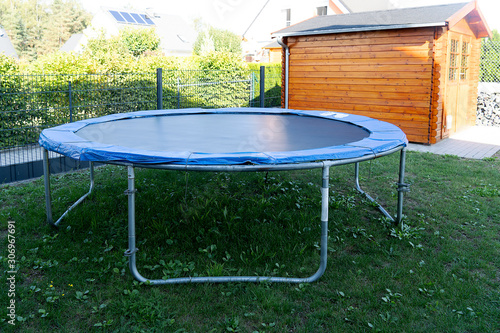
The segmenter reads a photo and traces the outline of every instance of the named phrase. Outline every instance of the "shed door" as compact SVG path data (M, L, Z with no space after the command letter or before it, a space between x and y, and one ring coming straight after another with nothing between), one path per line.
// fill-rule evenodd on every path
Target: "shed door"
M446 118L446 128L451 135L467 125L467 114L469 109L470 83L469 77L470 75L469 67L472 37L450 32L450 36L448 54L449 58L448 65L448 81L445 106Z

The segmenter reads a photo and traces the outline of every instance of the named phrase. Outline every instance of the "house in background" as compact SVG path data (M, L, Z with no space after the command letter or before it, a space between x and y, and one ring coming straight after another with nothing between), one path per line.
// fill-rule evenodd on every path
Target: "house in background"
M246 59L265 62L269 59L273 59L282 58L276 54L279 50L274 47L269 48L273 42L271 36L272 32L297 23L315 16L322 15L332 15L346 12L347 10L339 0L310 0L306 1L300 0L260 0L262 1L242 2L240 6L217 11L216 7L206 4L208 17L217 22L216 18L224 24L224 26L242 37L242 46L244 55L252 55Z
M433 144L466 127L474 125L476 112L481 39L492 35L476 2L465 3L315 17L274 33L289 47L289 62L283 59L283 67L289 69L289 76L284 78L284 106L294 109L329 110L363 115L393 123L403 129L410 141L420 143Z
M192 54L192 50L197 34L195 30L185 21L180 16L164 14L151 11L143 11L105 7L101 7L99 11L93 18L89 27L81 34L73 35L61 48L62 51L69 51L80 52L86 44L89 38L95 37L103 30L107 36L118 35L120 30L126 27L131 27L137 29L141 29L154 27L157 34L161 39L160 48L166 55L184 56L188 56Z
M4 29L0 27L0 54L4 54L7 56L19 59L19 58L15 49L10 39Z
M60 51L67 52L74 52L79 53L83 51L84 44L85 46L88 40L84 33L80 33L78 34L74 34L61 46Z
M266 62L281 62L282 52L282 46L280 46L278 42L276 40L266 45L262 48L263 50L263 57L261 61Z

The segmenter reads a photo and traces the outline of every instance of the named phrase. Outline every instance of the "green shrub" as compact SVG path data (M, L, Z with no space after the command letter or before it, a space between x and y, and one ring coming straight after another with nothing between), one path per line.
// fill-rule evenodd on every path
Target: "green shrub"
M67 74L69 73L74 74L87 73L91 64L91 58L73 53L62 52L58 51L45 55L40 56L35 62L34 60L26 70L31 74Z
M14 58L4 55L6 54L0 53L0 75L1 75L17 74L19 67L18 62Z
M281 75L282 71L281 63L249 63L248 66L253 73L255 73L255 81L254 88L255 92L253 98L251 102L251 106L260 106L260 80L257 80L260 74L260 67L263 66L265 67L265 98L264 107L277 107L281 105L281 85L282 79Z
M199 33L193 47L193 53L197 55L204 55L208 53L214 52L227 52L235 54L240 56L242 51L241 44L241 38L237 35L230 31L216 28L214 27L208 27L203 31Z
M131 28L125 28L120 31L119 38L128 51L130 53L134 56L137 57L141 55L147 51L155 51L159 49L160 43L160 39L156 33L154 28L139 29Z
M203 55L197 58L198 59L199 69L204 70L243 70L248 69L247 63L243 62L238 54L233 53L229 52L219 51L214 51Z
M11 147L35 143L42 129L69 121L69 88L71 82L72 114L74 121L114 113L156 109L156 68L162 68L163 88L163 108L178 108L199 107L212 108L221 107L254 106L258 105L259 83L258 76L258 65L249 65L243 62L238 55L227 52L211 52L202 56L182 57L164 56L158 51L146 51L136 58L113 40L98 38L93 40L82 54L57 52L42 56L21 70L17 61L4 56L0 57L0 147ZM281 68L278 64L266 64L266 106L279 106ZM21 71L30 75L1 75L4 74L19 74ZM268 98L277 94L276 102ZM252 72L249 67L257 70Z

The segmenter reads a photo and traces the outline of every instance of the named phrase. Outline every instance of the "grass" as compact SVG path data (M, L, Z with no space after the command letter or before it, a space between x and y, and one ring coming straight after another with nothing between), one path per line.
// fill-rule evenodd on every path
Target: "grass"
M0 296L0 325L2 331L49 332L240 332L500 332L500 226L500 159L492 158L481 161L409 152L407 157L406 178L412 191L405 194L405 229L393 228L374 207L352 190L353 165L331 168L331 187L328 267L324 276L316 283L307 284L231 283L227 284L151 286L132 280L123 252L127 249L127 221L126 170L120 167L103 166L96 170L96 191L66 217L57 230L45 224L43 180L1 187L0 230L2 281L8 279L8 221L14 221L16 266L15 283L15 326L8 324L7 308L11 298L3 287ZM153 170L136 170L137 202L138 270L148 278L206 275L235 275L308 276L317 270L318 256L321 170L265 173L189 173ZM395 211L398 156L388 156L361 165L361 185L391 212ZM52 177L53 210L55 218L88 189L88 172L84 171Z

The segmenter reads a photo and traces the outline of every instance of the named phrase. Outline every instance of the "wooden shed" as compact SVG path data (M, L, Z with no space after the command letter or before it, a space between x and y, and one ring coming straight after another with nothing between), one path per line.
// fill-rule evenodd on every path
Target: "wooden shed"
M466 3L315 17L274 33L283 48L283 107L294 109L329 110L364 115L393 123L403 130L411 142L433 144L466 126L475 125L481 37L492 36L478 5L474 2Z

